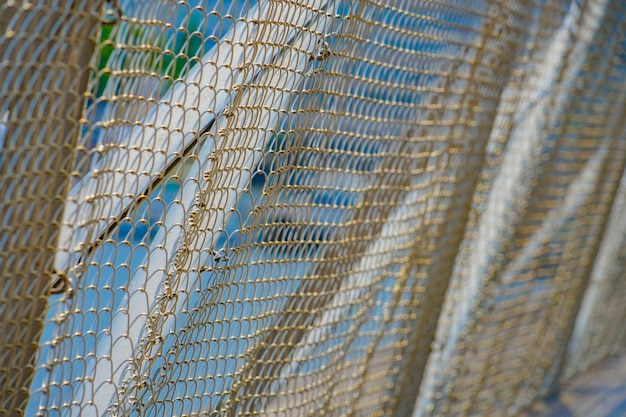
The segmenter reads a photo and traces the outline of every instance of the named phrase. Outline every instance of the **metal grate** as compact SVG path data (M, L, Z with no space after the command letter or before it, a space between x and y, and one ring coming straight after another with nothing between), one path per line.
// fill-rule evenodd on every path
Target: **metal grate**
M425 416L516 415L528 402L557 388L559 381L617 351L622 341L623 296L623 174L626 164L624 113L626 94L626 6L617 0L392 0L380 1L316 0L289 1L169 0L6 1L0 8L0 168L1 172L0 283L0 414L63 416L278 415Z

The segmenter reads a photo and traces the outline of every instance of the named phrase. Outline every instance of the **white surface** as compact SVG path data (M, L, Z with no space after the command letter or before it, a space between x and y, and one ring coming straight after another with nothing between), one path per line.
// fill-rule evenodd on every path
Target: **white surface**
M120 198L95 203L93 208L88 202L90 193L96 192L100 183L94 178L88 177L73 190L74 201L67 208L63 245L71 249L78 241L95 236L108 228L108 220L117 216L150 181L152 177L165 169L176 153L181 151L197 132L219 115L211 131L216 141L208 140L202 145L198 159L202 165L194 164L187 178L195 178L199 181L185 181L177 199L181 203L169 206L161 228L151 244L146 266L135 271L129 284L128 314L117 314L111 326L111 338L103 338L97 349L100 358L95 369L87 369L87 377L94 380L89 384L98 390L92 394L87 388L82 394L83 415L95 415L96 410L105 410L117 396L118 389L131 390L141 369L129 369L129 361L146 342L146 334L151 341L166 336L175 326L173 318L154 333L147 326L149 316L163 308L174 312L173 317L186 307L187 294L196 282L198 268L208 263L210 252L205 246L217 241L220 227L225 224L239 194L249 185L251 176L259 162L266 143L277 127L279 114L275 109L284 107L290 100L290 90L297 91L305 78L304 70L310 58L316 54L319 42L316 33L325 33L331 21L329 17L313 11L327 8L327 0L314 0L305 11L296 13L294 6L276 10L265 3L260 11L255 9L245 21L239 21L220 44L191 71L184 82L175 86L169 102L181 102L180 106L173 107L164 102L150 117L156 118L154 125L167 121L167 129L157 130L147 139L139 126L129 140L136 148L104 158L99 165L113 164L127 168L118 172L107 173L110 193L115 192ZM263 108L257 124L266 128L263 134L253 135L221 134L230 120L219 116L234 98L240 107L249 104ZM200 188L207 189L205 205L216 209L199 221L200 238L187 245L189 256L182 265L173 265L174 256L182 247L182 225L188 224L190 212ZM158 305L155 301L164 289L162 285L167 276L171 277L171 291L178 294L174 305ZM89 219L94 212L104 212L107 218L88 228L75 229L68 226ZM288 23L273 31L259 31L253 20L263 19ZM244 153L217 160L211 157L215 143L220 150L236 147ZM68 268L78 252L71 250L57 256L57 269ZM236 168L225 174L216 175L210 187L201 174L213 169ZM247 84L277 87L260 98L256 89L246 89ZM137 166L136 172L150 171L145 175L128 180L129 166ZM252 39L258 44L274 44L259 50L246 46ZM243 64L249 64L257 71L250 73L236 70ZM258 69L268 64L274 64L284 70ZM150 150L160 146L168 150L162 154L155 154ZM201 114L197 109L213 110ZM311 31L296 30L307 26ZM170 135L177 128L181 133ZM233 123L245 123L240 118ZM202 89L197 86L214 86Z

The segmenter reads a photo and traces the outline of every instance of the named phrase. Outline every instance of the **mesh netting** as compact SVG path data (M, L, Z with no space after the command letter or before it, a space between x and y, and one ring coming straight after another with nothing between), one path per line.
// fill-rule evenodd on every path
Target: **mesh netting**
M615 256L609 259L597 256L600 243L604 235L604 251L612 251L623 243L623 233L603 233L624 166L624 70L625 25L623 3L589 2L584 4L564 3L559 13L546 7L537 14L536 25L529 27L539 35L553 22L549 35L537 36L528 55L519 65L520 77L503 96L503 118L492 134L494 141L493 169L489 163L475 197L478 202L456 265L446 310L443 315L427 384L422 391L417 415L471 415L514 414L532 399L555 391L580 302L596 258L600 268L623 269L623 263ZM619 334L623 312L620 305L604 319ZM613 334L609 331L595 341L599 345L609 345ZM593 360L606 356L606 349L601 349ZM612 65L601 64L606 57L612 57ZM583 338L593 337L590 331Z
M81 97L86 88L89 71L88 64L92 52L98 14L93 11L93 1L74 2L63 8L56 6L56 1L25 2L3 1L0 7L0 274L2 281L0 289L0 415L14 415L15 410L23 410L29 398L29 385L32 375L46 308L46 295L51 281L59 225L62 221L63 203L67 190L80 122Z
M626 175L622 174L621 185L613 203L604 238L600 244L599 251L589 278L590 282L584 296L578 315L570 344L564 376L568 378L578 372L586 369L610 355L621 353L626 345L624 329L620 324L626 322L626 293L622 283L626 280L623 265L626 265L626 216Z
M624 200L626 76L626 5L618 0L406 0L364 1L332 0L202 1L142 0L6 1L0 8L0 164L2 183L0 242L0 348L0 414L65 416L276 415L425 416L514 415L535 399L556 389L561 380L624 348Z

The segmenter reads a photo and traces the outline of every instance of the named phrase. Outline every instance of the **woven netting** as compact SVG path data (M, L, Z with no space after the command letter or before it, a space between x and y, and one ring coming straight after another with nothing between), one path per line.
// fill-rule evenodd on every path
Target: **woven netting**
M392 0L378 1L314 0L218 1L128 0L8 1L0 5L0 274L0 415L91 416L186 416L190 415L513 416L535 399L556 390L559 382L624 347L624 171L626 163L626 4L618 0Z
M570 343L570 350L566 358L566 367L561 379L566 379L611 355L623 353L626 342L625 326L620 325L626 322L626 291L623 284L626 279L624 268L626 264L626 202L626 175L622 175L620 189L616 195L603 239L589 279L589 283L578 314Z

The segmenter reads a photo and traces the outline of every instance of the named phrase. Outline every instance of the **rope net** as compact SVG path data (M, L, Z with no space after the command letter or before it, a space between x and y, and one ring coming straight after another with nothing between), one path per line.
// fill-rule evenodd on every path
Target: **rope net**
M618 0L317 0L219 1L125 0L13 1L0 4L0 217L0 358L0 415L83 416L299 416L303 415L372 416L515 416L533 401L557 389L560 382L624 348L625 289L624 285L626 128L626 5Z

